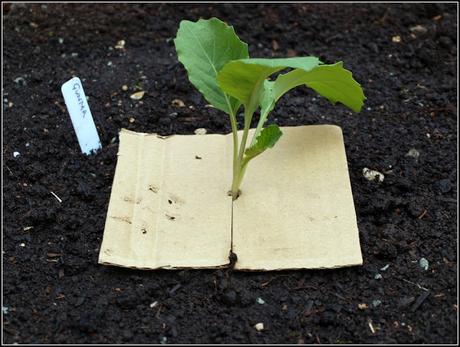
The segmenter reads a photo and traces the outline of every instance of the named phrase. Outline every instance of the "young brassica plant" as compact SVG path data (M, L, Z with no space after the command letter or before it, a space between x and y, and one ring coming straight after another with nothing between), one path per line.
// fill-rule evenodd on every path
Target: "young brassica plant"
M196 22L182 20L174 42L179 60L187 70L190 82L198 89L212 106L228 114L230 119L233 141L233 179L230 193L235 200L240 193L239 189L248 164L251 160L276 144L283 133L275 123L264 127L269 114L274 108L277 101L288 91L298 86L305 85L311 88L334 104L340 102L355 112L360 112L365 98L361 85L353 79L351 72L343 68L342 62L331 64L324 64L316 57L275 58L271 59L257 58L249 58L248 46L238 38L233 28L215 17L208 20L201 19ZM236 115L242 105L244 109L244 126L241 141L239 141ZM253 117L258 108L260 111L259 121L249 144L248 135ZM270 80L271 75L290 68L288 72L278 74L275 80Z

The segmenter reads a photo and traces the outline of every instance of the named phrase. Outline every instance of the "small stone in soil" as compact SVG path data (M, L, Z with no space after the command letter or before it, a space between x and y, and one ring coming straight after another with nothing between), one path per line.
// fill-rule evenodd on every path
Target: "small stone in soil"
M145 93L145 91L141 91L134 93L129 97L134 100L138 100L142 99Z
M174 99L171 103L172 106L177 107L181 107L179 108L185 107L185 103L182 100L178 99Z
M257 331L261 331L264 330L264 324L262 323L258 323L254 325L254 327Z
M207 130L204 128L199 128L197 129L193 132L197 135L203 135L207 133Z
M123 40L119 40L121 41L118 41L116 46L113 48L118 49L124 49L125 43L125 41Z
M424 270L425 271L427 271L429 267L429 263L427 259L426 258L422 258L419 260L419 264L420 268Z
M16 152L13 152L13 157L16 158L20 156L20 153L18 151L14 151Z
M363 168L362 173L363 175L367 180L372 181L383 182L384 180L384 175L381 173L375 170L372 170L368 168Z
M121 89L124 91L127 91L128 90L128 86L127 85L123 85Z
M9 310L9 308L5 306L2 306L2 313L4 314L8 314Z
M258 297L256 300L257 303L261 305L265 304L265 302L262 298Z
M358 308L361 310L367 309L368 307L369 306L365 303L360 303L359 305L358 303Z
M388 264L386 265L379 270L384 271L385 271L389 268L390 264Z
M14 80L15 83L21 85L19 86L23 86L27 85L27 84L24 78L23 77L19 77L15 79Z
M382 304L381 300L373 300L372 305L373 307L377 307L381 305Z
M377 273L374 277L374 279L379 280L383 278L381 274Z
M420 155L420 153L417 149L413 148L411 148L406 154L407 157L411 157L415 159L417 161Z
M421 34L421 35L425 34L428 30L427 28L421 25L416 25L409 28L409 30L414 34Z

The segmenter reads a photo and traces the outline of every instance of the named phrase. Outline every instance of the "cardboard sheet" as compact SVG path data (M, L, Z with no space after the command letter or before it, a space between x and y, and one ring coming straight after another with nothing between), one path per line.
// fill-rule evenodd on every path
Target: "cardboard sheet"
M265 152L250 163L241 187L243 194L233 203L233 251L239 256L234 268L244 270L270 270L312 268L329 268L362 264L362 260L356 219L342 133L340 127L329 125L288 127L282 128L283 135L274 148Z
M231 242L231 198L227 196L228 184L231 179L231 165L228 161L229 155L225 152L232 149L227 146L226 137L219 135L174 136L166 138L123 130L120 133L120 144L116 169L99 258L99 263L147 269L192 267L197 268L219 267L227 264Z
M243 270L271 270L313 268L327 268L362 264L361 251L342 135L340 128L328 125L313 126L282 127L283 135L274 148L268 150L249 164L241 189L243 193L233 204L227 193L231 184L231 169L232 143L231 135L177 135L162 139L155 135L121 131L118 159L99 259L99 263L145 269L168 268L202 268L223 267L229 263L228 256L233 240L233 251L239 256L234 269Z

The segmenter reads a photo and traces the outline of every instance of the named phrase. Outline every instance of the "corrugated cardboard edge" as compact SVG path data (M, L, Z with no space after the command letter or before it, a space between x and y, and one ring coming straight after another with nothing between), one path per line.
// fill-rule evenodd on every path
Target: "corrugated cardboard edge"
M131 209L130 219L128 223L116 223L109 217L115 213L116 216L124 216L128 213L120 213L120 205L125 203L120 201L120 197L125 196L130 196L133 201L141 200L137 194L140 179L145 183L146 179L137 177L127 179L126 172L121 173L122 167L118 161L117 163L112 188L104 231L103 239L100 250L98 262L104 265L119 266L123 267L149 270L156 269L181 269L188 268L205 269L225 267L229 264L227 256L220 258L219 263L211 259L201 259L194 258L194 265L190 266L182 261L171 262L165 261L154 261L152 257L140 258L132 258L127 254L134 254L138 253L136 249L131 249L140 245L144 248L143 242L135 241L133 242L133 238L140 238L135 233L136 229L134 225L136 221L133 215L138 211L138 218L142 216L142 212L139 212L142 206L133 203L131 207L126 207L127 211ZM159 165L149 164L152 170L156 170L157 176L161 176L163 171L164 162L160 159L152 157L149 152L156 149L162 140L166 140L174 136L161 136L157 134L140 133L122 129L120 132L120 145L117 155L120 162L121 151L126 151L125 136L129 136L129 143L132 148L128 151L129 155L123 159L124 170L126 171L126 161L132 161L131 169L141 170L141 165L146 165L141 161L145 161L146 157L150 157L149 163L156 163ZM119 234L125 234L131 236L125 236L125 243L134 245L126 250L121 252L124 256L117 256L113 253L120 253L117 245L113 245L113 241L118 241L119 236L113 235L114 231ZM159 193L155 197L156 202L142 208L156 206L158 211L155 219L158 219L158 214L162 211L157 200L164 196ZM153 148L151 142L144 142L144 138L146 139L156 137L159 141ZM150 244L153 253L158 244L155 240L154 244L150 239ZM231 205L230 198L225 195L226 189L223 196L229 201L229 215L230 217ZM161 192L162 186L158 181L157 189ZM120 177L129 184L120 184ZM158 233L158 230L152 230L153 234ZM136 185L131 184L132 180L136 181ZM150 146L150 148L144 150L145 146ZM133 142L137 143L133 148ZM117 212L113 213L115 207ZM150 176L150 171L146 173ZM157 236L153 237L156 241ZM230 249L230 241L228 246ZM123 218L116 218L123 220Z

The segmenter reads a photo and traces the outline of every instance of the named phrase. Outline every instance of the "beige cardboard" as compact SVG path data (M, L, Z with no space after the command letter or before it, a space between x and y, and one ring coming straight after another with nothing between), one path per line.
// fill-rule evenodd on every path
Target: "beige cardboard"
M99 263L147 269L192 267L197 268L217 267L227 264L231 240L231 198L227 196L228 183L231 179L231 163L227 162L229 148L226 143L227 139L223 135L189 136L175 136L167 138L122 130L120 134L120 144L116 169L99 258Z
M146 269L165 268L200 268L227 266L231 242L233 217L233 250L238 256L235 268L241 270L269 270L336 267L362 264L356 220L341 129L335 126L322 125L281 128L284 134L274 148L268 150L250 163L241 188L243 193L233 204L233 216L231 198L226 194L231 184L231 166L232 144L231 135L177 135L166 138L121 130L119 155L99 259L99 263Z
M286 127L282 128L283 135L273 149L268 150L249 164L241 189L243 193L233 204L233 251L239 256L234 268L242 270L270 270L312 268L329 268L362 264L359 238L343 140L341 129L337 126L325 125L314 126Z

